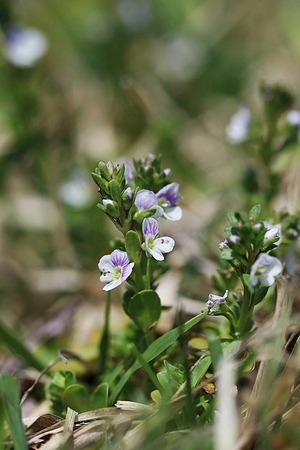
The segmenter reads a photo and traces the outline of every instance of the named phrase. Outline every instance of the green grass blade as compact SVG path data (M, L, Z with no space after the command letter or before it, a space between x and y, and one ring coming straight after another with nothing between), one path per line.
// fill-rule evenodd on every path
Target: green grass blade
M39 371L41 371L44 369L44 365L33 355L23 343L22 341L18 339L14 333L0 320L0 339L1 343L7 346L11 352L18 356L24 361L26 365L34 368Z
M207 315L208 311L204 311L188 321L184 324L166 333L160 337L150 344L146 351L142 354L143 360L147 363L153 360L162 354L168 348L183 334L188 331L202 320ZM125 373L111 393L110 404L113 404L116 400L120 392L131 376L131 375L143 365L137 360Z
M5 373L0 375L0 400L4 414L6 420L10 430L12 439L16 450L27 450L27 445L23 425L21 419L20 401L19 390L19 384L17 378L11 374Z

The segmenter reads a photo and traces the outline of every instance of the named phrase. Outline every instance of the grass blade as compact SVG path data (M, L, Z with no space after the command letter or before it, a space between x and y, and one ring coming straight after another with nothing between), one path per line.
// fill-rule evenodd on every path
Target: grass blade
M19 390L19 383L16 377L9 373L5 373L0 375L0 400L2 404L4 415L10 430L12 439L17 450L27 450L27 444L24 431L23 425L21 419L20 401Z
M34 368L39 371L43 370L44 366L23 343L22 341L18 339L12 331L0 320L0 341L9 348L10 351L22 359L26 364L26 365Z

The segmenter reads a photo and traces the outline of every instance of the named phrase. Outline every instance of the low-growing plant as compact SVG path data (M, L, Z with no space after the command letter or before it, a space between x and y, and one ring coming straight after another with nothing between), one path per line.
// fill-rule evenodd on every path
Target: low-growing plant
M178 313L176 326L162 334L158 326L159 321L166 308L162 303L157 290L161 278L170 268L166 260L176 245L172 232L172 223L181 219L183 212L180 205L179 183L172 180L171 169L161 167L161 157L151 154L132 163L100 162L91 175L98 187L100 199L98 206L115 227L117 235L111 243L111 253L101 256L98 265L106 299L104 323L98 349L98 358L91 383L72 371L54 371L45 391L52 410L52 428L44 427L44 435L26 430L30 444L40 444L53 427L63 426L64 432L58 448L70 448L65 440L78 426L88 437L92 420L100 429L93 443L86 444L85 448L120 449L151 449L155 446L186 450L199 448L223 450L249 448L265 449L278 448L278 442L284 442L285 448L295 448L299 432L288 435L295 417L299 418L299 326L291 314L298 287L298 255L297 242L300 232L300 212L272 211L272 202L279 190L279 175L273 171L272 160L295 141L295 127L285 121L284 116L293 103L290 94L280 87L262 87L265 121L248 129L248 144L256 152L257 163L261 164L265 189L259 189L261 203L252 204L248 211L242 210L228 213L224 239L219 245L220 255L218 268L212 278L213 289L197 315L186 321ZM8 405L11 398L15 405L18 394L15 379L5 376L0 379L0 411L4 409L6 422L11 431L10 436L0 419L0 442L9 449L12 445L9 435L18 449L24 447L24 436L20 430L20 417ZM110 324L111 297L120 286L123 290L122 306L131 323L117 337L112 335ZM1 326L2 334L24 361L38 369L41 364ZM161 224L168 225L168 235L160 235ZM74 448L80 448L74 431ZM15 416L17 428L12 424ZM200 292L199 300L205 300Z

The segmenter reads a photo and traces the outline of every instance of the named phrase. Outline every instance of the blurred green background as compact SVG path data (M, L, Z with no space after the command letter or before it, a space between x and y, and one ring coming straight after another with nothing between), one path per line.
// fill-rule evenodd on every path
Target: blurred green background
M300 87L300 3L296 0L70 0L66 1L2 0L0 7L1 34L0 39L0 175L1 197L0 220L0 275L1 315L10 326L27 336L49 314L60 314L60 320L54 320L46 337L61 335L72 320L75 324L77 346L93 328L92 316L101 322L99 305L103 297L97 266L100 257L109 251L109 239L116 237L106 218L97 208L98 194L90 174L99 160L123 161L143 157L150 152L163 154L163 166L172 168L173 180L180 182L184 217L180 223L166 225L176 240L176 251L170 258L170 264L179 275L178 286L182 295L204 299L209 286L191 283L201 272L206 275L208 285L222 236L226 212L244 205L239 185L240 173L247 169L247 154L227 143L225 130L230 118L242 104L247 104L254 114L260 115L258 89L260 82L283 83L297 95ZM38 30L42 35L25 49L13 59L10 53L22 27ZM36 45L40 53L33 62L22 63L18 58L29 58ZM79 315L72 316L73 305L81 304ZM182 277L183 265L190 267L190 272Z

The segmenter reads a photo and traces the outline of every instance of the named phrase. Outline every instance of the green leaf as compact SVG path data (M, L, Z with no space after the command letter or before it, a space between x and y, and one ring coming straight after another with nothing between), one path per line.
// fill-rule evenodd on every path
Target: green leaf
M123 296L123 300L122 305L125 312L129 317L129 304L131 299L135 293L134 292L132 289L126 290Z
M108 193L108 185L107 181L102 178L98 173L92 172L92 174L91 174L94 181L100 188L101 189L106 193Z
M86 387L79 384L75 384L70 386L65 389L62 397L63 403L65 406L70 408L74 410L79 413L87 411L89 408L89 393Z
M114 201L111 202L113 203L108 203L105 207L105 212L111 216L111 217L116 219L120 217L120 209L118 203Z
M157 209L153 208L148 210L143 210L137 211L134 215L133 219L140 224L142 223L144 219L152 216L156 211L156 210Z
M226 248L222 250L221 249L220 258L228 261L233 260L232 249L228 248Z
M128 314L137 325L145 332L159 319L161 311L161 304L160 299L158 295L155 291L151 290L145 290L136 294L129 300L128 309Z
M97 386L92 395L90 401L90 409L94 409L103 408L108 406L108 397L109 387L108 383L101 383L101 384Z
M178 389L185 380L185 375L182 367L175 366L171 364L165 360L164 363L165 369L157 374L157 378L162 386L165 393L170 397L175 394Z
M112 200L113 200L119 205L121 205L122 200L121 195L121 191L119 183L118 184L117 180L113 179L108 184L109 193L110 193Z
M141 243L137 232L136 232L132 230L128 231L125 237L125 248L126 250L129 254L131 259L134 263L139 264L140 262Z
M266 296L269 289L268 287L260 287L256 293L255 293L253 301L254 305L256 305L262 301Z
M253 370L255 366L255 356L253 352L250 352L246 354L240 363L240 364L237 370L237 379L239 379L242 374L246 372L249 372Z
M208 344L208 340L206 336L198 336L191 338L188 342L188 346L191 347L192 350L199 350L204 351L202 350L207 350L209 346Z
M11 330L0 320L0 340L2 344L7 346L11 352L15 354L22 359L27 366L35 368L38 371L42 371L44 368L44 364L36 358L32 352L23 344L22 338L18 338L18 335Z
M220 360L223 356L223 351L220 339L216 336L208 336L209 344L212 360L213 367L215 371L218 369L218 365Z
M173 329L161 336L152 343L151 343L147 349L143 354L143 357L146 362L149 362L153 360L158 357L170 347L180 336L188 331L205 318L209 311L205 310L179 327ZM139 361L135 361L135 363L125 372L123 376L113 390L110 399L110 404L115 403L117 397L122 389L128 381L133 373L141 367L141 363Z
M227 217L228 221L232 224L230 225L235 225L239 223L239 221L237 217L236 218L236 213L232 212L228 212L230 213L227 213Z
M0 375L0 402L2 405L1 409L3 409L6 420L10 430L14 445L17 450L27 450L27 445L23 425L21 419L20 401L19 390L19 383L16 377L9 373L5 373Z
M253 206L250 211L249 214L249 220L254 222L258 222L260 216L261 210L261 206L262 205L258 204L254 206Z
M235 356L239 351L241 347L242 343L242 341L240 340L236 340L232 342L223 342L222 345L224 356L225 358L229 358Z
M161 403L162 399L162 396L159 390L153 390L150 394L152 400L157 404Z
M202 359L198 360L198 361L193 368L192 372L191 373L191 385L193 389L201 380L202 380L205 375L211 364L211 356L207 356Z

